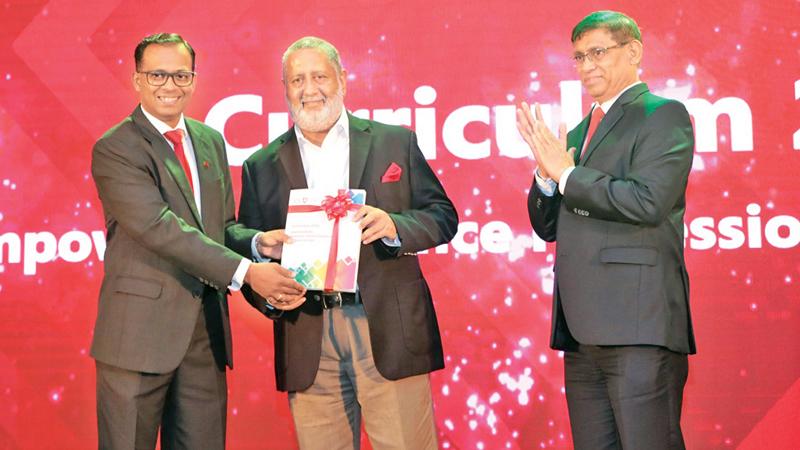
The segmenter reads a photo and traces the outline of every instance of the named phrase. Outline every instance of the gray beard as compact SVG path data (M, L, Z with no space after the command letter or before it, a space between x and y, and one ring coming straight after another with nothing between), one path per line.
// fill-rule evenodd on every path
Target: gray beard
M301 104L294 108L288 98L287 101L293 122L302 130L313 132L321 132L329 130L337 121L343 109L343 94L341 86L335 95L326 99L323 106L320 110L315 112L305 111Z

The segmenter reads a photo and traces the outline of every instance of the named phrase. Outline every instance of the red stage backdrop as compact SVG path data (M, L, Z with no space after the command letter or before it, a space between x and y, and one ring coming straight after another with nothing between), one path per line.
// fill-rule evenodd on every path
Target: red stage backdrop
M800 256L800 101L800 3L794 0L703 2L584 2L365 0L316 2L202 1L155 2L10 0L0 4L0 390L0 449L79 449L96 447L94 365L88 353L103 267L104 231L101 209L89 171L92 143L136 106L131 80L133 47L145 35L163 30L182 33L198 51L198 87L188 114L224 132L238 195L241 160L289 127L280 76L281 53L294 39L313 33L337 44L349 73L347 107L359 115L416 129L421 147L457 206L461 221L457 238L421 257L437 304L448 366L432 376L440 447L450 449L527 449L571 447L562 376L562 355L548 348L554 248L532 235L525 204L534 165L514 127L514 105L522 100L541 102L551 124L575 125L590 105L569 60L571 27L591 10L612 7L637 18L643 32L645 53L641 76L654 92L684 101L694 119L697 147L688 195L685 245L691 280L691 302L699 353L691 358L683 421L688 448L800 449ZM230 373L229 449L287 449L296 447L286 397L274 390L271 323L255 313L238 294L231 298L236 369Z

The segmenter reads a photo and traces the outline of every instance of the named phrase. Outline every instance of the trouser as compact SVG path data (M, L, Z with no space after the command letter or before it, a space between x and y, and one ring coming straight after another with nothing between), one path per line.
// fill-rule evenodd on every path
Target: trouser
M96 361L98 430L99 448L103 450L139 449L155 449L159 428L161 429L161 448L165 450L176 449L196 450L201 449L223 450L225 446L227 388L224 362L215 360L212 350L210 337L203 311L201 311L187 352L178 368L171 372L163 374L154 374L130 371Z
M304 450L360 449L360 433L362 414L366 432L373 448L377 450L391 449L436 450L437 443L429 378L426 374L395 380L384 379L378 372L373 361L366 314L361 304L324 309L322 348L319 368L313 384L307 390L289 393L289 400L300 448Z
M564 357L565 372L565 387L574 445L576 450L624 449L672 450L685 448L680 426L683 391L688 375L688 355L676 353L660 346L594 346L580 344L577 351L566 351Z

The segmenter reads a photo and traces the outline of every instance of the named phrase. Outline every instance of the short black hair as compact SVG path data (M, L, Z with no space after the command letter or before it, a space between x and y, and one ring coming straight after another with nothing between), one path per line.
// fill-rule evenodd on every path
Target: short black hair
M143 38L136 47L134 53L135 63L137 71L140 68L144 52L147 47L154 44L161 45L182 45L187 49L190 54L192 62L192 71L195 71L195 52L191 45L181 36L175 33L155 33Z
M641 33L635 21L627 15L615 11L605 10L591 13L584 18L576 25L572 31L571 38L573 44L586 33L596 29L604 29L610 32L615 42L619 43L628 42L632 40L637 40L641 42Z

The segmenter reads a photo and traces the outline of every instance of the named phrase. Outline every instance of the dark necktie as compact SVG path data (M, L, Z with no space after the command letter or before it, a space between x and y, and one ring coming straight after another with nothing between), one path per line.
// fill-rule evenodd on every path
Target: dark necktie
M184 149L182 141L183 133L182 129L177 129L164 133L165 136L173 145L175 153L180 163L183 168L192 191L194 193L194 188L192 175L188 161L185 155Z
M580 154L580 158L582 158L595 132L603 118L605 114L602 109L599 105L594 107L592 112L590 121L585 141Z

